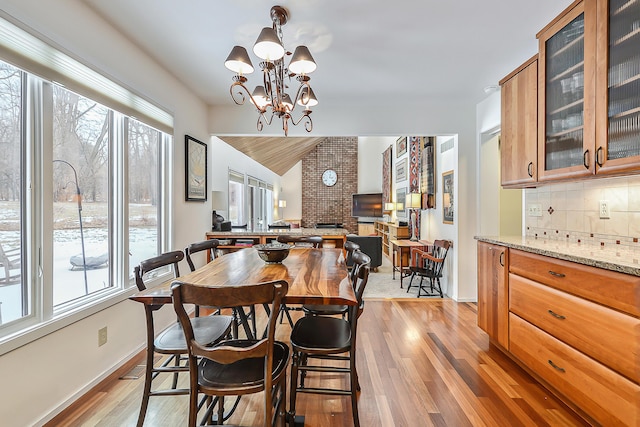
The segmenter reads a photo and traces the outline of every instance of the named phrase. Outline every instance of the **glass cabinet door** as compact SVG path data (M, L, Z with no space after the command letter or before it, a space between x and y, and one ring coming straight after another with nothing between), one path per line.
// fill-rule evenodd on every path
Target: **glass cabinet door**
M595 7L591 10L593 2L585 0L552 23L538 34L540 42L540 80L541 98L539 104L543 132L540 136L539 170L541 179L548 178L560 178L592 174L594 169L592 156L595 138L593 118L594 98L594 81L588 77L594 75L595 59ZM585 4L591 5L585 12Z
M608 35L600 37L605 40L608 46L598 46L600 52L606 52L607 63L603 63L598 70L599 74L598 85L602 87L598 101L606 99L606 112L599 108L598 115L602 118L598 121L599 133L596 162L600 173L621 172L627 169L638 169L640 165L640 0L608 0L608 10L598 10L608 15Z

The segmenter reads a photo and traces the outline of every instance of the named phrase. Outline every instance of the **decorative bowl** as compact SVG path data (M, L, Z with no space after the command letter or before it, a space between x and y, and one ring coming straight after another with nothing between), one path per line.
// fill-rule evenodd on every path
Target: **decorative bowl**
M267 263L274 263L272 264L281 263L288 256L290 248L289 244L285 244L274 242L275 243L262 244L258 244L253 246L257 251L261 259Z

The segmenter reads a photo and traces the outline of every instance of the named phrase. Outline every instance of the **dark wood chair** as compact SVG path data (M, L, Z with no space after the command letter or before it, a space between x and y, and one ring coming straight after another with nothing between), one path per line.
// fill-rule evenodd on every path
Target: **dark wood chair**
M340 315L345 316L348 310L348 305L319 305L305 304L301 307L305 315ZM347 264L351 264L350 273L350 279L352 284L355 284L355 280L354 273L358 272L353 267L353 253L358 250L360 250L360 246L356 243L347 240L344 245L344 249L346 253L346 260Z
M442 298L443 294L440 280L448 251L452 242L445 240L435 240L434 243L425 250L417 248L411 248L410 273L411 277L407 291L408 293L416 276L420 276L420 281L418 285L418 297L423 296L438 296ZM428 285L423 283L425 278L428 279ZM425 291L424 295L421 291Z
M323 248L323 240L321 236L302 236L284 235L280 235L277 239L278 242L283 243L287 243L293 246L304 247Z
M244 327L247 337L256 336L257 332L256 317L255 306L249 306L247 314L242 307L233 307L233 313L234 321L232 325L232 332L234 337L238 337L238 330L240 326ZM207 240L190 244L184 251L187 262L192 272L196 270L192 257L193 254L204 251L209 251L209 260L217 258L216 250L220 242L216 239L209 239ZM196 305L195 312L197 318L199 315L200 305ZM214 308L219 311L219 308ZM251 320L251 326L249 323Z
M190 374L189 426L195 426L198 415L198 393L214 397L204 412L203 420L214 421L213 412L217 406L217 417L215 421L224 419L224 397L264 392L264 426L271 426L278 422L283 426L286 412L286 370L290 355L288 344L275 340L276 321L282 300L288 289L287 281L278 281L252 285L207 287L177 281L172 284L173 304L179 320L184 329L188 345ZM271 305L265 339L226 340L211 346L199 339L192 329L192 323L183 305L193 303L229 307L263 304Z
M147 334L147 353L143 396L137 424L138 427L143 425L150 396L182 395L189 394L189 389L177 389L178 374L189 370L188 366L182 363L181 355L186 355L188 352L184 333L181 325L177 322L162 330L156 337L155 332L153 312L159 310L163 305L145 305L146 328ZM173 269L173 278L180 276L178 262L184 259L183 251L172 251L144 260L134 268L134 274L137 287L141 291L147 289L143 278L161 268L168 267ZM191 319L192 328L198 340L212 344L220 340L229 333L232 321L232 316L206 316ZM174 377L171 389L151 390L152 382L161 373L173 373ZM170 356L160 365L155 367L154 358L156 353Z
M357 322L364 309L364 302L362 296L368 280L370 257L357 250L353 255L356 283L355 287L358 304L349 307L348 315L346 320L338 317L320 316L305 316L298 320L291 333L292 358L290 396L290 408L289 417L291 421L295 419L297 393L308 393L334 395L350 395L355 426L359 426L359 419L357 405L357 392L359 385L356 363ZM343 389L316 387L306 387L304 383L307 372L349 374L350 378L348 389ZM348 361L348 366L309 365L309 361L314 359L325 360ZM335 376L331 375L331 382L335 380Z

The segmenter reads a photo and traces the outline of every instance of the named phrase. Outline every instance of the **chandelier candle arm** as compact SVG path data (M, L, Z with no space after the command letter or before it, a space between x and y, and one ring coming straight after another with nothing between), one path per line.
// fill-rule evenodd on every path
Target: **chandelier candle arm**
M252 73L254 69L246 49L241 46L234 46L225 63L226 68L236 73L230 88L230 93L233 100L237 105L243 105L248 97L258 111L257 129L261 132L265 124L270 125L274 115L280 117L285 135L288 136L288 126L289 120L295 127L303 121L306 132L311 132L314 126L310 117L311 112L310 108L318 104L318 100L309 84L309 74L318 68L308 48L303 45L296 47L293 54L285 49L282 39L282 27L289 19L289 12L282 6L272 6L270 13L272 28L266 27L262 29L253 47L253 53L261 59L260 66L263 72L263 85L258 85L252 93L246 86L247 79L244 75ZM300 84L293 99L286 91L288 87L285 80L295 77ZM301 116L297 120L291 116L297 105L304 107ZM288 67L285 62L287 56L291 56Z

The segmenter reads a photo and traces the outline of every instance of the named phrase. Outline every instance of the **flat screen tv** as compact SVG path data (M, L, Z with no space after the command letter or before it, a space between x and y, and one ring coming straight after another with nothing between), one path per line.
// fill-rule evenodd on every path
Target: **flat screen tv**
M383 210L382 193L370 193L368 194L353 194L352 199L352 217L383 217Z

